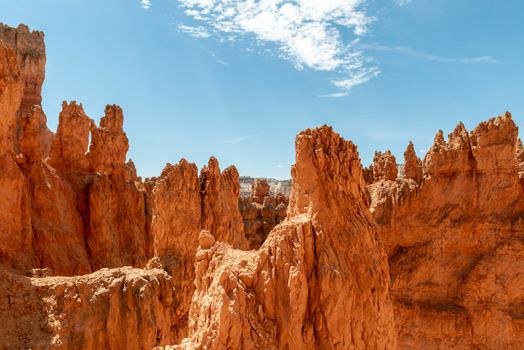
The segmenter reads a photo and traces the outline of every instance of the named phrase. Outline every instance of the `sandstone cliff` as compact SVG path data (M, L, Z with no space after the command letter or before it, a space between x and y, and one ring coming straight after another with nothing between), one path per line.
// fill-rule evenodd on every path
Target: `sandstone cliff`
M469 349L473 348L498 349L516 349L524 347L524 324L522 315L524 296L524 269L523 248L524 228L522 219L524 212L523 189L519 180L517 156L518 150L517 129L509 114L479 124L470 134L461 122L445 141L441 130L436 136L434 144L424 159L422 167L410 144L405 154L405 179L378 179L369 186L372 212L378 224L381 239L388 249L392 284L390 293L395 303L396 322L401 349Z

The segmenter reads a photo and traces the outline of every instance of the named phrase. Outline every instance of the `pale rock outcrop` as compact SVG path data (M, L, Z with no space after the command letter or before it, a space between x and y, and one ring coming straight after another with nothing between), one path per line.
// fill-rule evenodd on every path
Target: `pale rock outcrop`
M242 349L264 348L269 349L286 348L309 349L394 349L396 342L393 319L393 312L388 295L389 274L385 254L375 239L374 224L365 204L366 192L356 148L351 142L345 141L328 126L301 132L296 139L296 163L292 171L293 183L287 220L274 229L260 249L247 252L234 249L220 242L213 244L204 238L196 257L196 291L193 297L190 314L189 337L176 346L167 348L186 349L198 348L215 349L229 348Z
M33 278L16 275L0 269L0 345L3 349L148 349L174 341L172 312L175 295L170 283L171 277L163 270L145 270L126 267L117 269L103 269L90 275L71 277L53 277Z
M391 279L392 283L390 293L394 301L396 324L399 334L399 346L405 349L472 349L521 349L524 345L522 334L523 330L524 270L521 254L524 231L524 197L518 175L517 159L518 155L517 129L509 114L481 123L469 134L461 122L445 141L440 130L424 161L424 179L419 185L408 179L397 180L395 186L390 186L383 179L368 186L372 200L371 209L378 224L381 240L388 247Z

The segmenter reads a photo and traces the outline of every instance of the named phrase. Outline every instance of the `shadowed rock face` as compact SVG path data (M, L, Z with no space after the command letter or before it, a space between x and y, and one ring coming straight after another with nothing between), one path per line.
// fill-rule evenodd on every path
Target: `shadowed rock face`
M503 348L518 349L524 346L523 337L522 307L524 298L524 268L522 256L524 229L522 218L524 213L523 193L518 174L518 155L517 128L508 114L501 116L479 124L470 134L460 122L446 142L440 130L435 138L435 142L424 159L424 178L418 183L418 159L414 158L409 146L404 161L417 171L406 172L406 178L397 181L379 180L369 186L372 212L379 226L380 236L388 251L392 283L391 294L395 304L400 346L404 348L443 348L464 349L477 348L498 349Z

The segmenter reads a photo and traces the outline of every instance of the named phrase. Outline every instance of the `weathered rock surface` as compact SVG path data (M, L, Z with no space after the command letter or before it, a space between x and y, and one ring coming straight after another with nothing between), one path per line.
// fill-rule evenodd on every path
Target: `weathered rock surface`
M524 206L522 187L518 175L518 156L517 129L508 112L506 115L481 123L469 134L461 122L445 142L440 130L424 161L424 179L418 184L418 162L409 149L405 154L405 164L412 163L413 172L407 171L406 178L393 181L381 179L369 186L372 212L378 224L381 239L388 248L392 284L390 292L395 304L395 315L401 348L410 349L519 349L524 347L524 316L524 260L522 255L524 232L523 218Z
M196 260L196 289L191 306L189 332L191 336L172 348L241 349L261 348L270 349L283 348L316 349L348 348L361 349L394 349L396 342L392 310L388 294L389 277L385 254L375 239L374 225L365 203L365 188L356 146L342 139L328 127L303 131L297 138L297 155L293 173L293 182L288 219L274 229L260 249L247 252L234 249L229 245L218 242L200 247Z
M117 269L103 269L89 275L73 277L53 277L33 278L16 275L0 269L0 345L1 349L148 349L174 341L172 312L175 295L170 283L171 277L163 270L145 270L126 267Z

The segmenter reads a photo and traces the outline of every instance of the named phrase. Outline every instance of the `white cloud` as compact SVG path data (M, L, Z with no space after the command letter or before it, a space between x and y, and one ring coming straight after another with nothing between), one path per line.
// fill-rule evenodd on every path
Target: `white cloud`
M184 32L194 37L199 38L208 38L210 35L206 28L199 26L198 27L183 25L179 24L177 27L180 31Z
M374 45L362 45L361 48L373 51L395 52L408 55L414 57L424 59L430 61L445 63L495 63L499 64L503 62L491 56L463 57L444 57L421 51L414 50L408 47L402 46L389 46L373 44Z
M151 6L151 1L149 0L141 0L140 2L140 6L144 9L149 9Z
M290 62L298 69L308 68L313 70L327 72L341 78L332 82L341 89L347 90L370 79L379 73L378 69L369 65L363 54L355 49L355 41L349 41L365 34L369 25L374 20L360 8L365 0L179 0L188 16L202 23L207 33L216 33L221 39L233 41L242 36L254 37L256 43L274 44L279 55Z
M336 92L338 93L334 93L321 95L318 97L325 98L338 98L345 97L349 95L349 92Z

